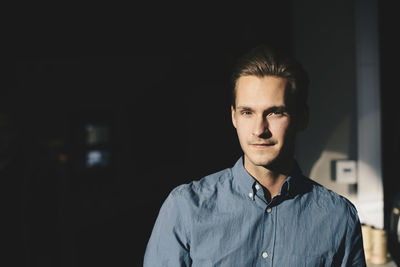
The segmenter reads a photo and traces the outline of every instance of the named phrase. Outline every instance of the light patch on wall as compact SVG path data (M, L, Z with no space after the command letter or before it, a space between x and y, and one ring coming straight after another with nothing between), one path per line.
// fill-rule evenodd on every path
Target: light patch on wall
M329 189L347 198L356 205L357 197L352 187L347 184L343 184L335 182L332 176L332 161L343 160L349 159L350 142L351 120L349 116L342 120L331 134L320 156L313 166L310 173L310 178L314 180Z
M352 192L349 188L349 185L347 184L338 183L333 180L331 176L331 162L335 160L343 160L347 159L347 154L341 152L331 151L323 151L320 157L314 165L311 171L310 177L317 182L329 189L347 198L355 205L357 201L357 195Z

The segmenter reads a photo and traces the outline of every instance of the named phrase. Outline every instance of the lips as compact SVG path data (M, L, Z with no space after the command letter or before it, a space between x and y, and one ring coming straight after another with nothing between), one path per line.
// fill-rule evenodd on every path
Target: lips
M276 143L255 143L250 145L258 147L265 147L272 146Z

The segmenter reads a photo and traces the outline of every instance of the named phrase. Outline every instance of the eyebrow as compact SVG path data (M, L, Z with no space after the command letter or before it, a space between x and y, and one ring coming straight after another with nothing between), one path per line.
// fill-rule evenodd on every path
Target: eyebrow
M247 110L252 110L252 108L245 106L239 106L237 107L236 108L236 109Z
M270 107L263 112L270 112L279 110L286 111L289 109L285 106L283 105L279 106L274 106ZM250 107L246 106L238 106L237 109L240 110L245 110L254 111L254 109Z

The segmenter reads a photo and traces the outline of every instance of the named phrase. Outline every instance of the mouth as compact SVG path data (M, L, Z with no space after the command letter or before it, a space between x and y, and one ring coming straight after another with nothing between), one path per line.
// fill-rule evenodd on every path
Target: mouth
M276 144L274 143L255 143L250 145L257 148L263 148L270 147Z

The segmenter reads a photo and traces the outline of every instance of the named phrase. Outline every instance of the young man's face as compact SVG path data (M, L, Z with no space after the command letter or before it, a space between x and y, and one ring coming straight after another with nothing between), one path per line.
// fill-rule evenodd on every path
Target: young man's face
M294 144L295 133L293 125L293 119L289 113L287 104L285 98L286 79L273 76L266 76L261 78L254 76L243 76L238 79L236 86L236 109L232 106L232 120L237 132L240 144L245 156L245 168L253 168L257 166L263 166L269 169L279 166L285 166L288 159L292 159Z

